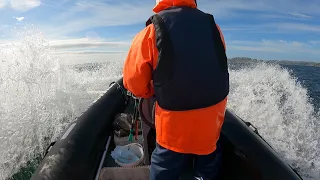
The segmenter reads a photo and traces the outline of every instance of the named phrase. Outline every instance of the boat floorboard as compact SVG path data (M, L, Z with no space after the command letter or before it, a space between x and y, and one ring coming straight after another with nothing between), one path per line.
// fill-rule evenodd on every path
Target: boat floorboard
M115 167L103 168L100 175L99 180L141 180L146 180L150 179L149 166L138 166L140 167L131 168L119 167Z
M222 145L223 149L222 162L222 166L220 172L219 171L220 180L240 179L243 180L267 180L267 178L262 177L259 171L258 172L254 165L250 163L247 159L240 156L236 149L228 140L223 134L220 138ZM139 180L149 180L149 170L148 166L143 164L139 167L127 168L120 167L114 160L111 156L111 151L115 150L115 145L113 136L108 149L100 175L100 180L120 180L124 179ZM181 180L192 180L193 169L190 165L190 167L186 166L181 176ZM133 113L133 107L129 105L123 113Z

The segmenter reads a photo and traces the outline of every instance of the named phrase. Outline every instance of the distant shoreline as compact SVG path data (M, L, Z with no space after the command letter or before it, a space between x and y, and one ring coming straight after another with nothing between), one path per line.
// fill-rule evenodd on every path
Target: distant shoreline
M271 63L275 63L283 65L298 65L307 66L320 67L320 61L319 63L315 62L299 61L280 60L262 60L254 59L246 57L234 57L236 58L227 59L231 62L240 62L244 63L260 62Z
M298 61L280 60L262 60L254 59L246 57L234 57L236 58L232 58L228 59L229 63L257 63L261 62L273 64L288 65L296 65L305 66L320 67L320 61L319 63L315 62L302 61ZM105 64L109 64L112 62L108 61L110 62L90 62L77 64L67 65L66 66L72 67L80 70L85 69L94 69L98 68L99 69L101 65Z

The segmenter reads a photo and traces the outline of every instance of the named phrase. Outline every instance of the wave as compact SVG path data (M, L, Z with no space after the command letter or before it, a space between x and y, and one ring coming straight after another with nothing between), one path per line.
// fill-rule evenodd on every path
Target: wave
M0 166L0 179L29 179L32 173L39 162L39 158L50 142L55 141L70 122L87 109L89 105L99 96L88 92L106 90L111 82L121 77L123 61L114 61L94 67L84 68L64 66L58 62L62 59L50 47L48 42L42 34L33 29L24 31L21 43L5 51L0 51L0 98L0 162L4 162ZM320 179L319 114L311 103L308 92L290 72L291 71L275 64L258 63L244 64L232 64L230 71L230 82L231 88L229 99L228 108L232 109L238 116L253 123L258 129L260 133L284 159L301 173L305 179Z
M257 63L255 65L237 70L230 70L231 89L228 107L234 111L241 118L251 122L258 128L259 132L275 149L286 161L299 171L305 179L320 179L320 153L319 112L315 111L307 92L307 89L302 86L292 74L289 70L275 64Z
M86 109L97 96L86 92L95 88L100 90L108 87L109 83L118 77L112 69L117 69L113 66L103 67L103 70L91 73L87 72L79 73L72 69L66 66L60 65L60 57L55 55L54 50L50 48L49 43L41 33L35 29L27 29L21 35L22 39L20 44L14 44L9 48L0 50L0 128L0 163L0 179L5 179L22 170L16 167L30 167L30 163L34 164L37 157L44 152L49 143L56 140L69 123L86 110Z

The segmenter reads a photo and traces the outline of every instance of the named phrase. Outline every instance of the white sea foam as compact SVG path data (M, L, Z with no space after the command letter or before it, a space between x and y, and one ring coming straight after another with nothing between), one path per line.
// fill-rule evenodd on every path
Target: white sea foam
M70 68L59 64L60 58L54 54L55 50L50 48L49 43L41 33L32 27L30 27L20 34L21 42L8 46L8 48L0 50L0 158L0 179L5 179L18 171L20 167L25 165L27 161L31 160L44 151L50 142L56 140L61 134L68 124L84 111L99 94L86 93L90 90L102 90L107 88L110 82L118 78L122 71L116 71L118 64L114 63L103 66L98 72L77 72Z
M0 52L0 147L0 179L4 179L18 171L19 167L23 165L37 154L42 153L49 143L59 137L61 133L72 120L83 112L98 95L93 95L95 91L102 91L106 90L110 82L121 76L123 61L111 61L102 65L98 69L77 71L73 69L59 64L60 59L43 36L39 32L26 30L22 36L22 41L18 44L14 45L8 50ZM305 179L320 179L319 113L315 111L309 100L307 92L287 70L275 65L259 64L230 71L231 89L228 107L244 120L252 122L259 130L260 134L269 142L286 161L299 170Z
M259 133L269 142L284 159L301 173L305 179L320 179L320 151L319 116L312 105L306 89L302 87L300 83L291 75L289 70L282 68L279 65L260 63L250 67L237 70L231 70L230 74L231 86L231 90L228 107L234 111L238 116L247 121L251 122L259 129Z

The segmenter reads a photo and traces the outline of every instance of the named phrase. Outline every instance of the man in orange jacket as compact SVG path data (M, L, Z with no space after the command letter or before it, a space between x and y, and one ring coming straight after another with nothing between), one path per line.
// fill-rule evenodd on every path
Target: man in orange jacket
M156 14L149 18L144 29L136 35L133 41L126 60L123 71L123 81L126 88L138 97L147 98L155 96L156 100L155 121L157 146L152 155L151 162L150 175L152 180L177 179L181 174L184 163L190 158L194 159L195 177L206 179L214 179L218 174L220 159L218 141L226 110L227 98L229 91L229 77L224 39L219 27L215 22L213 16L197 9L197 4L195 0L157 0L153 10Z

